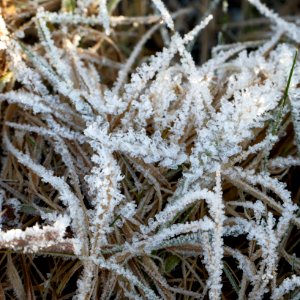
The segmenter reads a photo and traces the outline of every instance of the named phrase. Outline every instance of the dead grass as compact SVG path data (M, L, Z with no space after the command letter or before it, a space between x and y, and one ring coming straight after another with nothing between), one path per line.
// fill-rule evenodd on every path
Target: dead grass
M37 255L23 253L24 243L31 242L19 240L20 252L2 248L0 255L0 299L71 299L76 290L76 283L82 268L81 263L74 258L72 246L68 242L46 248ZM185 256L189 252L193 254L201 252L201 247L187 243L177 246L167 246L163 249L155 251L150 257L134 257L116 246L132 239L133 233L137 231L137 225L127 221L121 228L115 227L109 238L111 246L101 250L106 258L115 254L117 262L123 263L127 262L134 273L141 281L150 282L162 290L166 299L171 299L170 290L165 286L161 286L162 275L169 286L175 285L191 293L178 295L179 300L195 299L203 291L208 275L199 256ZM37 210L63 211L62 203L58 199L57 192L48 184L43 183L38 176L22 165L1 147L0 156L8 159L0 161L0 188L4 190L8 198L17 198L21 204L18 213L12 202L4 204L1 214L3 222L2 231L17 227L23 229L41 222ZM166 200L175 190L184 168L175 171L171 171L124 156L118 155L117 159L124 175L122 190L128 200L138 202L138 212L135 219L141 224L145 224L166 205ZM110 85L115 81L119 65L124 63L133 46L148 29L147 22L136 27L126 25L118 26L113 37L106 37L95 28L74 28L74 33L78 30L86 30L86 38L82 41L81 50L83 55L99 61L99 71L102 75L103 83ZM6 133L17 148L26 152L35 160L47 168L54 170L55 175L67 178L67 170L59 155L55 153L53 143L34 133L21 133L4 126L4 122L11 121L46 127L38 115L25 112L16 105L0 102L0 124L1 134ZM205 62L210 55L211 47L217 43L218 31L222 30L222 39L226 42L235 42L252 38L259 39L267 35L268 31L261 30L261 24L265 23L266 19L259 19L259 29L251 24L257 24L257 20L251 19L246 27L241 21L235 22L231 13L225 16L219 8L214 13L228 19L220 22L217 17L193 47L192 53L198 62ZM223 299L237 299L237 288L242 286L246 291L248 286L237 267L235 260L231 258L231 247L250 257L255 266L261 255L254 242L246 243L243 237L226 239L223 281ZM37 6L29 1L2 1L2 12L12 31L22 28L25 33L24 44L33 44L37 51L42 51L32 22ZM300 232L292 225L281 246L281 257L279 273L281 280L292 274L300 274L300 261L297 256L300 252ZM71 183L72 190L88 208L89 198L84 178L91 168L91 151L88 146L69 141L68 146L72 153L83 165L77 169L80 184ZM95 299L107 299L124 299L122 284L113 273L103 270L99 270L97 286L99 294L95 295ZM293 142L294 132L289 115L282 125L282 137L270 154L270 158L280 156L295 155L297 150ZM299 166L287 169L274 169L272 175L286 183L292 194L294 202L300 205ZM137 1L128 0L121 3L116 9L116 15L136 16L149 14L149 6L145 0ZM5 91L18 88L18 84L9 70L4 54L0 52L0 90ZM228 203L238 196L256 199L256 194L246 193L228 178L223 184L224 197ZM207 214L207 206L203 202L192 206L184 213L177 216L177 222L192 221ZM145 46L136 65L147 56L161 49L163 43L159 34L155 34ZM243 161L243 167L251 165L261 169L265 158L262 152ZM289 1L278 7L285 15L300 13L295 1ZM183 17L178 18L177 25L180 30L185 31L197 21L197 15L193 13L188 21ZM251 212L247 210L237 210L229 204L226 207L226 216L240 216L251 218ZM55 11L60 9L61 1L51 0L38 2L48 10ZM195 1L190 1L191 5L201 12L207 11L210 1L203 1L201 6ZM62 34L53 27L56 44L62 43ZM248 6L242 6L238 13L253 16ZM179 1L171 1L170 6L174 10L181 9ZM264 130L256 133L258 141L266 134ZM74 114L74 122L79 129L82 125ZM193 130L185 136L193 141ZM72 232L68 231L68 237L72 238Z

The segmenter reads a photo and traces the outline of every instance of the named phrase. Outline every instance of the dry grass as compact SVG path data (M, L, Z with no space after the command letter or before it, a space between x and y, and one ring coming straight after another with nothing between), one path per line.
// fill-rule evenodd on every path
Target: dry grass
M165 207L168 198L176 189L183 170L189 167L184 165L176 170L168 170L122 154L114 154L125 178L121 181L121 190L129 201L134 201L139 205L135 216L136 224L127 220L121 228L110 224L114 229L109 236L109 244L100 250L105 258L113 256L119 264L128 264L131 270L140 280L161 291L165 299L172 299L171 286L178 287L176 299L196 299L206 288L207 272L200 257L194 253L201 253L201 246L187 242L174 246L167 246L161 250L153 251L150 256L133 256L127 251L120 251L117 246L131 240L133 235L138 229L140 224L145 224ZM24 248L35 240L17 240L17 250L13 250L9 245L2 247L0 255L0 299L71 299L76 291L76 282L82 271L82 263L75 257L73 246L67 241L74 236L70 229L64 241L44 248L37 254L24 253ZM89 208L89 197L84 177L93 168L90 159L92 152L88 145L67 141L67 147L80 164L76 169L79 181L69 181L68 171L53 142L37 134L15 130L6 126L4 122L24 123L46 128L46 124L36 115L24 110L17 105L0 102L0 127L2 135L7 135L12 143L19 149L29 154L37 162L42 163L45 168L53 170L55 175L65 178L85 207ZM1 147L0 156L8 159L0 161L0 189L6 192L5 198L17 198L21 206L17 211L13 200L4 203L1 214L3 231L17 227L23 230L41 221L39 210L63 212L64 208L52 186L44 182L33 172L19 163L17 159ZM142 20L137 26L131 26L132 19L126 20L130 25L116 25L114 34L108 38L96 27L74 27L72 34L81 31L87 32L80 45L81 55L99 62L97 67L105 85L111 86L116 79L118 70L125 62L133 47L154 23L160 21L154 18ZM212 46L216 45L218 38L228 43L254 39L262 39L268 35L268 24L265 19L255 19L255 12L244 2L236 13L231 10L225 15L219 7L214 11L215 19L192 47L192 54L200 64L209 58ZM248 292L249 287L248 282L237 267L236 261L232 257L232 249L238 249L243 254L249 257L255 268L262 254L254 241L248 243L242 235L237 238L229 237L225 239L224 273L222 278L223 288L223 299L236 299L241 288ZM37 52L43 54L32 19L35 15L37 6L33 1L2 1L2 12L10 31L24 30L25 36L21 41L25 44L32 45ZM278 272L279 282L292 274L300 274L300 232L292 223L280 247L280 260ZM235 207L229 203L239 197L256 200L257 196L255 191L234 179L228 177L222 182L226 216L241 216L249 219L253 216L250 210ZM97 290L93 299L126 299L123 292L126 281L120 281L117 275L107 270L98 269ZM280 128L282 137L270 153L269 158L283 156L296 155L297 149L294 143L294 133L291 116L287 115ZM294 202L300 206L299 167L272 169L272 177L277 178L286 183ZM121 3L115 8L114 15L139 16L153 14L147 1L138 1L128 0ZM4 52L0 52L0 90L4 92L20 88L11 73ZM196 220L206 215L208 210L206 202L199 202L175 217L177 223ZM156 32L146 44L133 67L137 65L150 55L161 49L163 44L162 37L164 28L160 28L162 34ZM199 16L195 13L186 13L178 17L176 25L179 31L185 32L196 23ZM265 153L262 151L247 158L241 165L245 168L261 169L265 164ZM300 12L297 1L288 1L281 5L274 1L274 6L285 15L291 16ZM58 11L61 7L61 1L39 1L39 5L50 11ZM186 1L201 13L209 11L209 1ZM53 36L57 45L63 43L64 34L52 25ZM191 128L186 131L185 139L192 148L195 131ZM84 129L82 122L75 113L72 120L79 131ZM179 1L169 1L169 7L174 11L182 9ZM267 127L256 133L254 144L265 136ZM247 21L234 21L235 13L247 16ZM111 128L118 126L119 120L111 116ZM72 1L63 1L66 10L72 9ZM280 215L278 208L269 208L275 217ZM150 134L153 130L150 123L147 129ZM216 107L220 96L216 95ZM186 291L180 294L179 287ZM290 300L295 293L285 298ZM55 240L55 235L47 238ZM266 30L261 29L262 23Z

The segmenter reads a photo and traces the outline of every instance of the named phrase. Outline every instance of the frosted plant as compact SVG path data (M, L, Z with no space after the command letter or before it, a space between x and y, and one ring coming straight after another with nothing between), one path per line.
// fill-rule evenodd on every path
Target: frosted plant
M182 36L176 30L176 21L186 10L171 14L162 0L152 0L154 15L133 17L112 16L112 8L120 1L84 0L71 3L72 9L63 0L61 12L39 8L29 24L37 33L38 41L32 45L23 40L28 28L9 30L4 18L0 17L0 49L8 63L8 75L0 99L3 109L2 140L4 151L1 155L0 206L0 248L8 251L74 258L73 267L66 277L71 278L76 272L77 288L71 295L75 299L181 299L181 297L219 299L227 297L223 283L228 279L239 299L282 299L288 294L299 297L300 258L288 251L287 244L293 230L300 227L297 204L283 179L288 169L299 165L299 155L292 151L289 156L272 152L284 138L292 124L299 151L299 88L300 72L295 43L299 43L300 31L298 25L285 21L258 0L248 0L275 25L275 34L270 40L216 46L212 58L199 67L187 49L214 18L207 13L200 23ZM97 55L104 42L113 45L120 27L141 22L151 25L124 63ZM143 48L154 32L164 25L168 28L168 45L134 69ZM27 292L10 253L7 257L8 280L20 300ZM285 260L295 274L281 277L280 260ZM108 83L106 66L117 68L119 73ZM239 271L233 276L227 257L232 257ZM61 297L67 280L64 276L56 296ZM243 246L237 246L229 240L241 239ZM280 43L281 35L286 35L289 43ZM42 285L53 284L54 279L48 278ZM35 225L26 218L33 217ZM219 4L213 1L212 10Z

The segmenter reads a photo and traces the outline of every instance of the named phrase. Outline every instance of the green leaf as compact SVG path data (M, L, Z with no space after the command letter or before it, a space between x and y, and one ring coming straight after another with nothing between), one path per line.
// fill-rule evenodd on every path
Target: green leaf
M297 49L294 57L293 62L289 75L286 87L282 98L280 101L279 106L271 131L273 135L276 135L278 131L280 123L281 123L283 116L283 110L286 104L288 98L288 94L291 82L292 77L296 63L297 59L298 52Z
M223 269L225 274L232 286L237 295L239 294L239 283L238 283L236 278L233 272L229 266L226 262L224 262L224 266Z
M76 0L63 0L62 3L62 5L63 11L67 12L72 13L75 11L76 5Z
M168 273L172 271L181 261L181 260L178 256L174 255L172 255L168 256L165 260L165 264L164 268L166 273Z

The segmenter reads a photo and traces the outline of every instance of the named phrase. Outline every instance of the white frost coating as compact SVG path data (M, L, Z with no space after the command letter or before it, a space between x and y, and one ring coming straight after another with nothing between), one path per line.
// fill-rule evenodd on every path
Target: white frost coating
M279 30L283 30L287 33L289 37L298 43L300 43L300 28L296 25L292 23L288 22L281 18L276 13L269 9L266 5L262 4L260 0L247 0L252 4L258 9L260 13L264 15L268 18L278 26Z
M61 199L68 209L73 227L77 237L83 242L81 246L83 251L86 246L83 241L86 241L86 228L82 225L85 224L84 215L82 208L79 204L79 200L72 192L70 188L66 182L62 178L54 176L52 171L47 170L41 165L35 164L29 156L24 154L15 148L11 143L6 135L4 137L4 142L8 150L17 158L19 162L25 165L42 178L42 180L51 184L55 188L59 191Z
M189 42L193 41L195 38L199 33L202 30L206 27L213 18L213 15L209 15L200 22L200 24L199 24L192 29L189 33L185 35L183 39L183 43L186 44Z
M6 122L5 124L10 127L13 128L23 131L25 131L37 133L43 136L55 137L58 135L62 137L63 138L70 140L77 140L81 143L87 142L86 141L86 137L82 135L77 132L72 132L74 131L69 130L69 128L63 128L65 127L59 128L59 127L51 129L52 130L43 127L33 126L25 124L20 124L12 122Z
M299 27L281 19L257 0L248 0L280 27L273 37L256 50L261 43L236 44L217 47L212 59L199 68L186 47L213 17L209 16L183 37L173 32L169 45L135 70L131 69L139 52L147 39L161 24L157 23L142 38L125 65L114 62L121 71L111 90L101 81L102 73L98 56L79 45L91 25L95 31L102 24L107 35L117 21L109 16L106 0L79 0L74 14L39 11L35 19L43 50L35 51L35 47L21 48L14 35L13 40L5 27L4 19L0 18L0 48L6 53L9 64L19 86L18 90L0 95L0 100L19 105L18 110L26 110L28 114L37 114L34 119L27 116L24 123L4 122L4 147L21 163L58 191L66 222L55 222L61 215L56 211L41 211L41 220L54 225L36 226L22 231L15 229L0 233L0 244L15 249L34 252L53 245L54 240L71 242L63 235L69 224L75 237L72 241L75 256L82 261L83 271L78 282L77 299L84 299L93 294L98 283L97 273L105 268L111 278L118 277L119 286L129 297L156 299L158 295L149 288L157 281L155 291L163 295L163 288L168 289L165 278L155 278L148 265L145 269L153 282L144 284L128 262L138 256L153 262L153 268L159 272L156 263L152 258L153 250L178 246L184 257L200 255L208 275L208 281L202 284L203 296L207 289L210 299L220 299L222 295L222 261L225 252L235 258L240 269L249 281L248 294L239 296L250 300L262 299L268 291L276 300L300 283L298 277L287 279L278 287L277 271L280 247L291 222L299 224L291 195L286 186L267 172L276 167L284 168L300 163L297 157L276 158L265 165L262 172L254 162L243 169L236 165L274 145L282 137L269 134L261 142L257 142L258 133L275 119L274 113L281 101L295 52L295 47L287 44L276 45L281 34L286 33L289 38L299 42ZM54 176L54 172L33 161L23 148L25 134L17 134L22 130L43 136L44 140L51 143L66 168L65 177ZM225 236L240 236L255 242L261 257L253 259L256 254L247 256L227 247ZM289 92L296 135L299 135L299 92L300 70L298 62L295 67ZM239 189L238 198L224 204L221 175ZM165 23L173 31L174 23L162 0L152 0ZM167 291L175 297L181 292L194 296L193 292L173 287ZM16 139L18 147L13 146L5 133L9 131ZM87 15L93 6L97 12L94 16ZM63 40L56 38L60 29L64 33ZM204 207L202 215L196 211L199 206ZM189 222L190 215L200 217ZM131 79L127 83L127 75L131 72ZM17 215L13 227L20 221ZM277 212L270 213L269 205ZM39 117L42 123L33 123ZM246 212L240 214L237 206ZM154 16L156 22L161 18ZM193 250L186 250L190 245Z
M171 168L175 168L186 160L186 156L180 146L173 143L167 144L162 138L159 132L155 132L151 137L147 136L145 131L136 132L129 128L127 132L118 132L106 136L100 129L95 122L86 129L85 134L100 142L113 151L119 151L123 153L127 153L134 157L142 158L147 163L151 163L160 162L160 165Z
M1 189L0 190L0 231L2 227L2 209L4 201L5 193L5 191Z
M66 216L57 219L52 226L42 226L40 229L40 226L36 225L32 227L29 227L24 230L18 229L13 229L6 231L0 231L0 248L8 248L16 250L23 250L26 252L35 253L46 248L57 245L59 243L67 242L64 237L67 225L68 227L70 219Z
M204 218L198 221L193 221L189 223L188 222L184 224L175 224L170 226L170 227L162 229L161 231L152 237L149 238L144 242L141 243L145 243L144 248L145 251L150 254L152 250L157 248L161 243L178 235L184 234L192 232L200 232L212 230L214 227L213 221L206 217L204 217ZM135 244L134 244L132 248L139 246Z
M153 291L149 288L147 287L141 282L138 279L132 272L128 270L113 262L107 261L103 259L93 259L96 264L103 268L107 269L112 270L117 274L126 278L130 283L131 284L135 285L142 289L145 293L147 299L152 300L159 300L162 298L157 297Z
M269 163L269 167L272 168L285 168L293 166L299 166L300 164L300 158L296 157L289 156L287 157L278 157L274 159L272 159Z
M104 30L105 28L105 32L108 36L110 33L110 20L107 8L107 0L99 0L99 4L100 8L99 10L99 14L101 18L101 20L103 24Z
M292 119L296 137L296 141L298 152L298 156L300 152L300 89L299 87L297 88L299 85L299 81L298 79L300 75L300 71L298 67L297 66L294 70L291 80L290 88L288 92L290 102L291 106ZM296 66L299 65L299 59L296 62ZM299 58L299 53L298 55L297 59L298 58Z
M0 16L0 50L5 50L7 47L8 38L7 36L8 34L8 30L7 30L5 22L1 14Z
M142 233L146 234L154 230L159 226L171 220L178 212L183 210L190 205L197 201L205 199L205 200L210 199L213 201L214 195L213 193L207 190L196 190L198 191L193 191L181 197L178 197L177 201L175 201L166 206L166 208L155 216L155 222L153 219L146 228L146 226L141 226L141 229Z
M271 299L273 300L277 300L282 299L283 296L287 293L294 290L296 288L300 286L300 277L295 275L293 275L289 278L284 279L284 280L279 287L276 288L273 293Z
M210 289L209 293L210 299L216 300L221 298L222 281L221 278L223 270L223 261L222 263L224 253L223 236L223 224L225 220L224 207L222 196L221 177L220 166L218 170L217 170L215 179L216 181L216 185L214 189L214 198L207 201L208 206L210 215L214 222L214 227L212 231L213 235L211 243L211 251L210 255L205 257L206 266L209 272L208 285Z
M174 23L171 16L169 12L166 8L162 0L152 0L153 3L158 10L161 14L164 21L168 27L172 30L174 30Z

